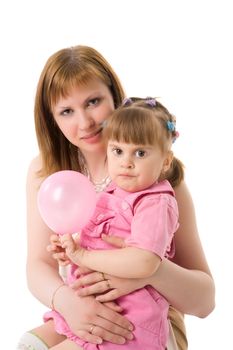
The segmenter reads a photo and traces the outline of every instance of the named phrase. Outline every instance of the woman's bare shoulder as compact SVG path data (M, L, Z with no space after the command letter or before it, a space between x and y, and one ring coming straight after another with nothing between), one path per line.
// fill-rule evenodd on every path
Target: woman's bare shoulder
M39 154L34 158L32 159L29 165L29 173L30 171L35 172L39 171L42 165L42 162L40 154Z
M187 198L191 199L191 195L188 187L185 181L183 180L182 180L179 185L174 188L175 193L177 198L179 199L183 197L189 197Z
M191 218L195 226L195 219L196 221L195 214L195 209L192 196L188 187L185 181L183 180L178 186L174 188L176 198L178 205L181 220L185 218L186 218L188 222Z
M41 156L39 155L36 156L36 157L32 159L29 165L28 169L27 180L27 184L30 185L33 183L34 183L38 185L42 180L43 179L39 177L38 172L41 170L42 164Z

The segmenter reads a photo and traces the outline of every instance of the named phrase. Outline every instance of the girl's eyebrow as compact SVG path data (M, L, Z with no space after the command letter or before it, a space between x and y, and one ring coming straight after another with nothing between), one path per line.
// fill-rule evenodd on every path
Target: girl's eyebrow
M133 145L135 146L131 149L134 151L138 150L139 149L149 150L153 148L153 146L149 145L143 145L139 144L141 145ZM112 147L116 147L121 148L122 146L121 144L115 143L109 143L109 146Z
M122 147L120 145L113 143L112 143L107 144L111 147L115 146L116 147Z

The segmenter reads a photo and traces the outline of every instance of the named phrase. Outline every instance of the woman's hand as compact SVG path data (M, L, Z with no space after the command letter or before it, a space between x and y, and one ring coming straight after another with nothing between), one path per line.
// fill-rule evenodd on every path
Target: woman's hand
M93 343L100 343L104 340L117 344L124 344L127 338L129 340L133 338L131 331L133 328L131 323L126 318L119 314L123 309L114 303L100 303L93 297L87 297L81 298L76 295L68 288L62 288L58 294L57 292L56 303L58 309L62 314L69 326L72 332L84 340Z
M148 284L147 279L132 279L120 278L98 272L93 272L83 275L87 272L82 269L82 268L78 268L76 274L81 276L72 284L72 288L76 290L79 296L84 296L95 295L96 300L102 302L106 302L115 300L120 297L128 294L134 291L143 287Z

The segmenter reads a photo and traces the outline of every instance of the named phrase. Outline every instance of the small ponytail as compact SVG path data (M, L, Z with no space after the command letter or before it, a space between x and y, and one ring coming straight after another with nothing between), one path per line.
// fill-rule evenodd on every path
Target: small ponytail
M166 179L170 182L173 188L179 185L180 183L184 178L184 166L183 164L178 158L174 157L171 164L170 168L167 173L166 175Z

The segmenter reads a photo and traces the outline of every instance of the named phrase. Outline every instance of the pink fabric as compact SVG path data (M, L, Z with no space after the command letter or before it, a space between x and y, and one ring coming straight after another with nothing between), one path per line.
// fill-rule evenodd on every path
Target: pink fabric
M135 193L126 192L118 188L113 183L109 186L106 192L100 193L95 212L90 222L83 230L81 236L81 242L82 246L88 249L110 249L114 248L101 240L101 234L104 233L109 235L114 234L125 238L128 246L132 246L150 250L162 258L167 257L173 257L174 251L173 236L178 227L178 210L173 190L168 181L155 184L146 190ZM122 306L124 310L123 314L134 324L134 339L123 345L118 345L106 342L100 345L96 345L85 342L80 339L71 332L67 324L60 314L55 311L48 312L45 316L45 320L53 318L55 322L55 327L57 332L65 335L87 350L102 349L116 350L124 348L138 350L146 349L149 350L160 350L165 349L168 336L168 326L167 315L169 305L165 298L161 296L158 292L151 287L147 286L126 296L122 297L117 300L118 304ZM76 266L72 266L70 275L68 277L68 285L76 278L73 274Z

